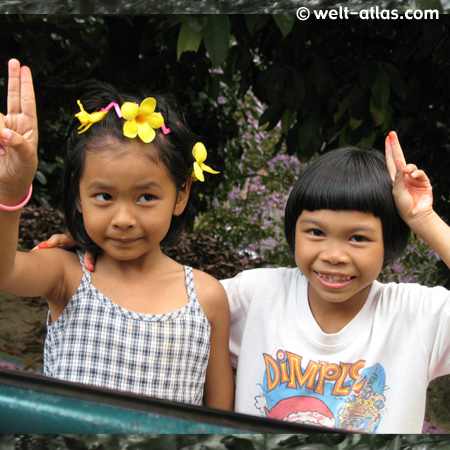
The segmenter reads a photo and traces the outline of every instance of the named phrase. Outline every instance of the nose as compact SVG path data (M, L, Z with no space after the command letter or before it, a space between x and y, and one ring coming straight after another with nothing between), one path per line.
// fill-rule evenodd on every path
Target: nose
M325 249L321 252L320 257L323 261L333 265L344 264L348 262L349 260L348 254L345 251L340 245L336 244L331 244L329 243Z
M134 228L136 225L136 220L131 207L127 205L119 205L112 219L112 224L113 228L118 229L124 231Z

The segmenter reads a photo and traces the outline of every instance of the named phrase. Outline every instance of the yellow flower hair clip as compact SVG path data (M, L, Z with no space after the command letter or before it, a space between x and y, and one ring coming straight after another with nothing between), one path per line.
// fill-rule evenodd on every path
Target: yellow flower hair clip
M83 133L89 129L93 124L103 120L108 111L103 111L103 110L91 113L86 112L80 100L77 100L77 103L80 109L80 111L74 115L80 121L80 125L78 128L78 132L79 134Z
M193 171L192 176L194 181L199 181L204 182L205 178L203 172L207 172L212 174L216 174L221 173L213 169L204 163L207 157L207 151L203 143L198 142L193 146L192 153L195 160L193 164Z
M152 97L148 97L143 100L140 105L130 102L125 102L121 107L121 112L125 122L123 126L123 135L129 138L135 138L137 135L144 143L148 143L152 142L156 135L155 130L161 128L164 124L163 114L155 112L156 104L156 99Z
M101 110L91 113L86 112L80 100L76 100L81 110L74 115L80 122L78 129L79 134L83 133L89 129L93 124L103 120L107 113L114 107L117 116L125 120L123 127L123 135L131 139L138 137L145 143L149 143L153 141L156 135L155 130L161 128L164 135L168 134L171 130L165 126L163 117L161 113L155 112L156 104L156 99L152 97L148 97L143 100L140 105L132 102L125 102L120 108L117 102L112 102Z

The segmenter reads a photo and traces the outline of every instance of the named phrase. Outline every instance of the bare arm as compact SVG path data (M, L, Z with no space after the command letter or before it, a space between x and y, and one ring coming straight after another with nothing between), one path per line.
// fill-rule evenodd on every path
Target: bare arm
M407 164L396 133L391 132L386 139L386 163L393 182L393 194L398 209L401 216L415 234L425 241L441 258L448 267L450 267L450 228L438 215L433 208L433 196L431 183L423 170L419 170L414 164Z
M199 293L199 299L211 324L211 348L206 377L205 393L204 402L208 407L226 410L232 410L234 401L234 384L229 351L229 311L225 291L218 281L204 273L196 271L196 283Z
M18 204L24 199L31 184L37 168L37 152L38 134L36 108L32 78L30 69L25 66L21 66L18 60L13 59L8 62L8 84L7 115L0 115L0 203L9 207ZM57 288L57 283L64 278L61 264L56 263L54 252L45 256L31 255L16 251L18 240L18 228L20 216L20 211L0 210L0 248L2 249L0 261L0 289L19 295L36 296L47 295Z

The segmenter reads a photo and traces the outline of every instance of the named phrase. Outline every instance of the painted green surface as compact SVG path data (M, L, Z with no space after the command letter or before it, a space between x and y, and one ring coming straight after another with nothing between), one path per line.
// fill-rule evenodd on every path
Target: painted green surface
M243 432L232 428L219 426L160 415L150 412L129 409L67 397L8 386L0 385L0 433L7 433L150 433L169 434L206 433L224 433Z

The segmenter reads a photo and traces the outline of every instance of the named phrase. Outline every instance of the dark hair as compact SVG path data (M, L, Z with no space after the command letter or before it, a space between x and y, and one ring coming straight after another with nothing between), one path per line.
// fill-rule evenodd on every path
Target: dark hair
M379 218L382 224L384 247L384 264L389 264L405 250L409 236L409 228L401 218L397 210L392 193L392 184L384 158L380 152L373 150L363 150L353 147L347 147L331 151L320 157L307 166L294 185L288 199L285 211L285 235L291 251L295 254L295 236L297 219L304 209L312 211L321 209L342 210L353 210L370 213Z
M193 164L192 147L199 139L188 127L173 98L169 96L144 94L140 96L130 95L121 93L109 84L97 82L90 82L85 87L85 94L79 99L87 112L98 111L113 101L120 105L127 101L139 103L148 96L156 97L157 103L156 111L163 115L165 126L171 129L170 134L164 135L159 129L152 143L158 150L158 157L166 167L175 184L177 191L185 185L192 173ZM112 109L102 121L95 123L86 133L78 134L77 128L79 124L78 119L74 119L70 126L67 138L64 177L64 210L66 223L68 230L83 250L88 250L95 254L99 254L101 250L89 237L84 227L82 216L78 209L79 190L80 180L84 168L86 149L93 147L106 138L113 137L120 142L130 142L129 138L123 135L123 119L118 118ZM190 201L180 216L173 216L169 230L161 244L168 244L175 239L183 228L191 214Z

